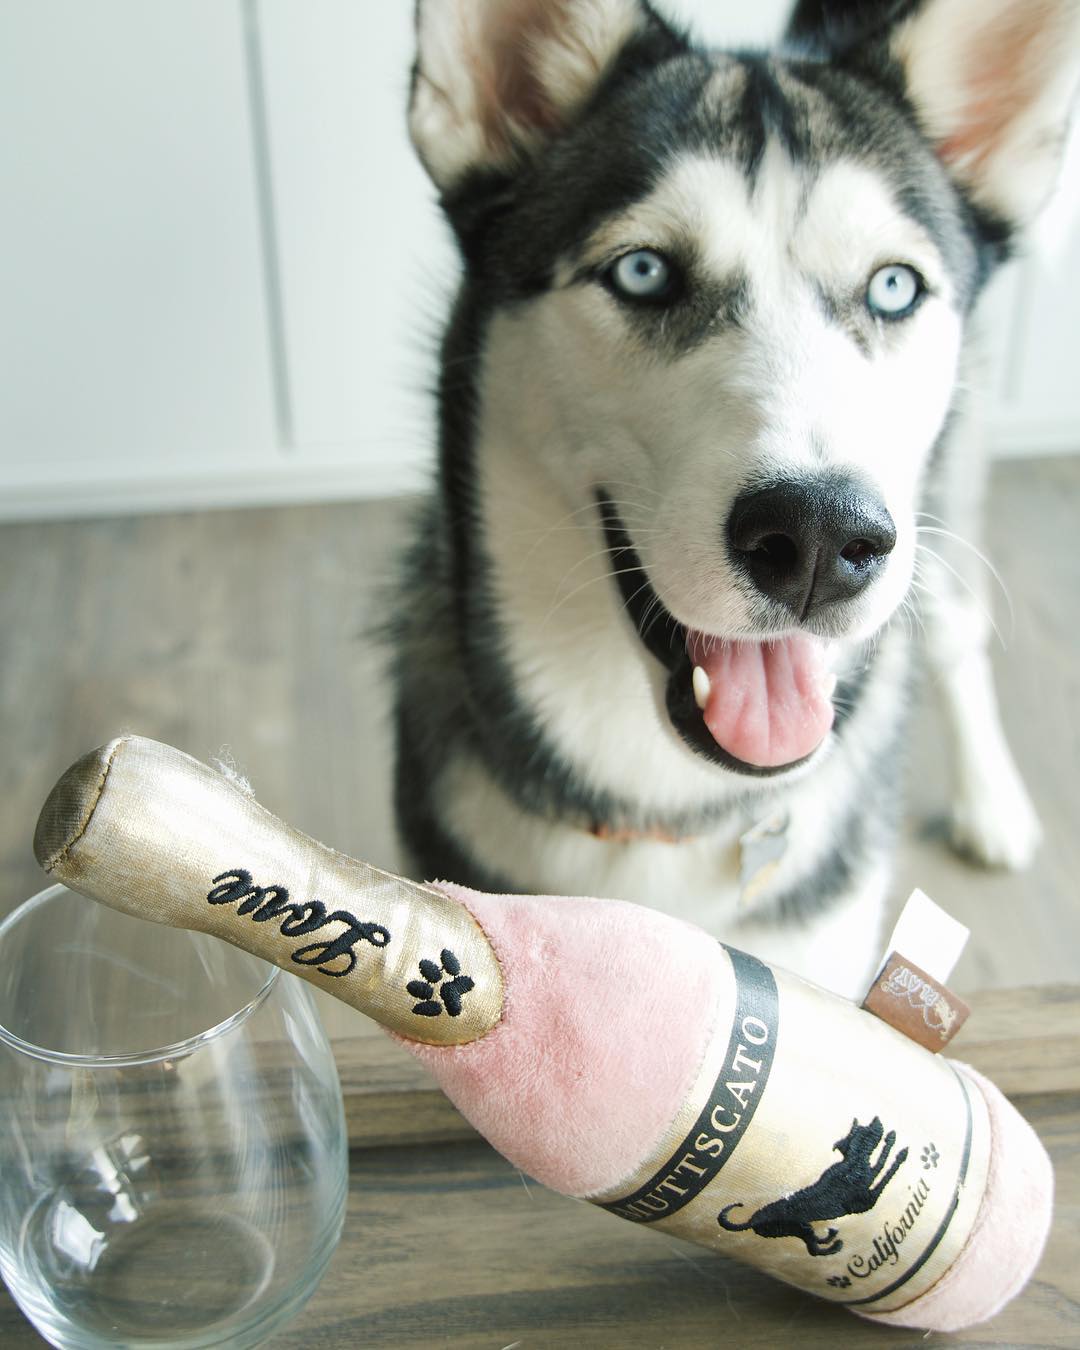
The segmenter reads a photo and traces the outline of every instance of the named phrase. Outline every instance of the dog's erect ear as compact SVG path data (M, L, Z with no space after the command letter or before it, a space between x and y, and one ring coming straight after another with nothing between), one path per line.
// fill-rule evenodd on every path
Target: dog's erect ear
M1037 214L1055 185L1080 78L1080 0L925 0L915 13L895 27L889 47L904 71L909 95L922 125L957 180L967 188L973 200L1011 226L1025 225Z
M471 172L506 170L572 121L631 42L652 36L662 48L675 49L678 40L643 0L418 0L416 9L417 51L408 121L415 146L435 183L445 192Z
M1030 222L1044 203L1056 180L1080 75L1080 0L798 0L787 31L787 48L854 65L873 75L899 70L920 123L956 179L977 203L1010 229Z

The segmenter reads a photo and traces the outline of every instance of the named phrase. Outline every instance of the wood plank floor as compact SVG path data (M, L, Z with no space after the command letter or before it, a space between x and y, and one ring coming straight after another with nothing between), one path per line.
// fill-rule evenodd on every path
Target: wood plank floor
M0 539L0 914L42 886L29 846L38 808L57 774L81 752L125 729L172 742L200 758L232 754L267 806L318 838L383 866L396 866L389 798L389 735L378 645L369 631L384 613L380 589L391 573L406 508L400 501L1 526ZM1080 972L1080 582L1080 456L999 466L991 500L990 551L1009 585L1017 617L1008 649L995 652L1005 722L1046 826L1046 842L1033 868L1021 876L980 872L950 855L932 831L945 806L948 789L933 706L921 712L912 756L910 821L896 894L920 885L973 928L973 939L954 980L958 990L1075 980Z

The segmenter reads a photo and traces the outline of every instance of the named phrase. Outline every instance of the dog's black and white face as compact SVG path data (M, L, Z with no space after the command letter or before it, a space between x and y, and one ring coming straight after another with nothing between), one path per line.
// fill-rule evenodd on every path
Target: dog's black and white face
M1014 228L1034 212L1049 188L1075 73L1078 6L1071 0L914 0L802 3L780 56L715 55L698 50L639 0L421 0L411 130L462 244L466 279L447 353L444 395L455 387L455 362L475 367L451 450L483 481L485 547L498 563L487 584L504 610L506 655L553 723L567 716L554 670L577 662L582 684L601 699L623 647L603 658L604 627L633 620L637 660L656 669L670 725L703 756L741 774L776 774L804 762L829 740L837 664L903 607L916 579L916 526L927 475L957 393L967 315Z

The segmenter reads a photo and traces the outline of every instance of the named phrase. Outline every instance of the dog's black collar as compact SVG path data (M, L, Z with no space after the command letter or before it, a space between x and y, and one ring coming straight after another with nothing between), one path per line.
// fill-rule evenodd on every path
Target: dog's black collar
M791 763L773 767L754 766L731 755L718 744L708 730L693 694L693 665L686 651L687 631L663 605L652 586L613 501L603 489L597 489L597 501L613 572L623 599L623 605L645 647L668 671L665 699L668 715L674 729L691 749L716 765L743 775L762 778L779 776L807 763L818 751Z

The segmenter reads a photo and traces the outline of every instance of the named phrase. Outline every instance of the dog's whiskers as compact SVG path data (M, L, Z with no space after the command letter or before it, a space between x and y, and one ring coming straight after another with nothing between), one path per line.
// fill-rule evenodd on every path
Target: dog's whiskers
M901 600L898 612L903 615L906 623L906 629L909 639L914 639L916 628L924 638L926 633L924 621L913 596L909 595Z
M518 529L515 534L524 541L531 535L535 536L522 562L530 563L537 551L557 535L569 535L576 536L582 534L582 526L578 524L556 524L541 530ZM591 552L574 563L570 572L605 552L614 554L631 552L631 545L609 545L598 551ZM657 528L638 531L638 537L642 539L651 539L666 532Z
M646 570L638 565L624 568L611 569L582 583L553 603L541 624L541 632L563 606L590 587L602 582L607 582L616 577L636 572L641 574ZM645 585L649 584L647 579Z
M671 615L666 612L658 597L654 596L642 618L639 628L640 635L644 639L648 638L658 619L663 618L670 629L676 622Z
M977 547L963 536L948 528L942 519L926 512L918 512L916 516L937 522L936 526L916 525L916 533L937 535L950 540L966 549L983 564L999 587L1008 609L1011 629L1015 623L1015 615L1009 591L1000 573L988 557Z
M606 487L631 487L636 491L640 491L648 493L658 500L662 500L664 494L659 490L645 483L626 479L605 478L604 483Z
M528 527L517 527L517 535L536 535L525 561L530 561L536 552L551 536L561 533L577 533L583 529L583 525L577 521L580 516L596 516L596 504L591 502L569 512L550 525L539 526L534 530ZM629 508L646 512L646 507L640 503L619 500L612 503L622 515ZM651 537L662 532L658 527L647 526L634 529L635 538Z
M556 589L556 595L564 588L574 573L584 566L599 558L610 557L616 561L620 561L620 556L630 551L626 546L615 545L611 546L606 545L601 548L593 551L581 557L565 570ZM625 570L636 570L645 571L644 567L639 566Z
M917 544L916 548L934 560L932 566L940 566L950 573L968 595L981 615L985 618L1003 650L1007 650L1008 645L995 620L992 612L969 581L939 553L928 544ZM1010 619L1014 621L1013 613L1010 605ZM938 594L935 598L940 600L942 597ZM1011 622L1010 634L1013 626Z

